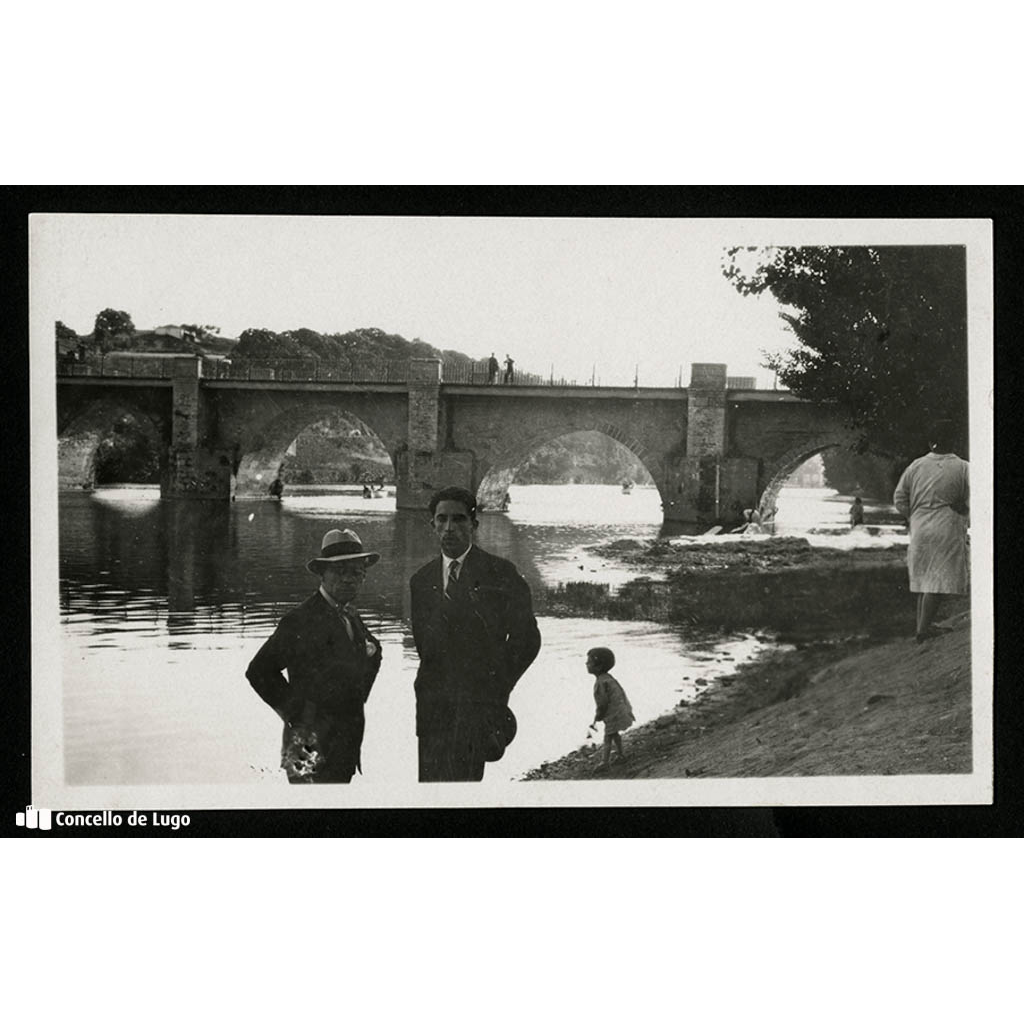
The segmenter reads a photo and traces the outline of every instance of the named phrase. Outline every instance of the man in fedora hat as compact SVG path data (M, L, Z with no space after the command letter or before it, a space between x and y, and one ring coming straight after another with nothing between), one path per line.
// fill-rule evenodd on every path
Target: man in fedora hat
M511 690L538 654L541 641L527 584L512 563L475 546L477 497L463 488L449 487L434 494L429 503L432 525L440 541L441 555L417 571L410 580L412 629L420 663L415 683L420 782L482 780L486 761L498 761L515 734L516 722L507 704Z
M365 551L359 537L353 530L332 529L324 535L319 556L308 561L305 568L320 577L320 586L314 594L286 614L249 664L246 675L256 692L283 720L282 764L291 783L348 783L360 765L360 751L365 722L363 707L381 665L380 645L350 605L359 591L367 569L379 560L379 553Z

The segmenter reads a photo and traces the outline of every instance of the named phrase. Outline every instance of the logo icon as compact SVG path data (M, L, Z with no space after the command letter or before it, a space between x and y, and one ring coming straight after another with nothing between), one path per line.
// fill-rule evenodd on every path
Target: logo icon
M52 812L48 809L36 809L31 805L27 805L25 812L16 812L16 826L32 829L51 830L52 826Z

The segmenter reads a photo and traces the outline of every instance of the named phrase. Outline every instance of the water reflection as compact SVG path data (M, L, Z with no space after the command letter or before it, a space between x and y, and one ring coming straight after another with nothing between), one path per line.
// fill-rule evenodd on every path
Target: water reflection
M328 528L341 524L355 528L366 547L383 555L368 577L357 604L384 647L384 664L368 708L362 786L382 787L416 780L413 682L417 662L409 629L409 576L437 551L426 514L394 511L386 500L364 502L356 495L287 494L282 502L269 499L222 503L160 502L151 491L120 490L61 495L59 511L65 774L70 784L286 782L277 765L279 724L245 682L245 665L285 611L309 595L317 582L304 568ZM543 617L541 655L513 693L512 706L520 722L520 733L503 761L487 771L509 779L582 744L592 713L592 679L585 672L584 651L599 643L617 650L619 676L642 722L690 698L712 679L763 650L766 640L743 635L711 637L657 624ZM480 545L515 562L533 588L579 579L615 584L631 577L632 571L588 549L622 537L653 539L662 531L657 490L578 487L513 488L511 513L481 516Z

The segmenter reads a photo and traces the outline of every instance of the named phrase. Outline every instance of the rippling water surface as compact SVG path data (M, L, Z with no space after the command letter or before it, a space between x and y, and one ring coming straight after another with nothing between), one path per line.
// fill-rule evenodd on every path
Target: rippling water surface
M328 528L349 525L383 558L371 571L356 605L383 645L383 665L367 707L361 786L413 782L416 774L413 683L417 662L408 625L408 577L437 551L425 514L395 511L393 497L369 501L356 494L286 494L283 503L269 499L222 504L160 501L155 491L114 487L91 494L62 494L59 509L65 776L68 784L287 783L278 766L279 721L250 688L243 673L250 659L284 612L316 589L316 579L303 568ZM511 697L520 732L502 762L488 767L488 775L511 778L581 745L593 714L592 681L583 664L588 646L610 646L619 657L615 671L642 722L693 696L706 681L759 654L771 641L750 635L710 636L653 623L541 617L543 648ZM630 576L626 568L587 551L588 547L622 537L655 538L662 522L656 490L638 487L627 497L616 487L512 487L510 514L481 517L480 546L513 560L532 587L578 579L617 584Z

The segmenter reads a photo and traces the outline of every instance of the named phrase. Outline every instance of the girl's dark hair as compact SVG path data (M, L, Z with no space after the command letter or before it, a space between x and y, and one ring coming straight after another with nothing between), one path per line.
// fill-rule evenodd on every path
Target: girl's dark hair
M588 656L592 656L596 667L601 672L608 672L615 664L615 655L609 648L599 647L588 650Z

